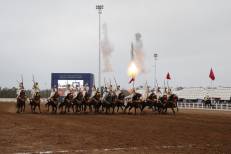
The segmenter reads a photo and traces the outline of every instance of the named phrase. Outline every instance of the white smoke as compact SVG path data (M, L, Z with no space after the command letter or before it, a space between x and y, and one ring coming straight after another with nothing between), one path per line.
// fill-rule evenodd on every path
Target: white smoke
M113 70L111 62L111 55L113 51L112 45L111 44L108 38L107 25L104 23L102 27L103 33L102 32L101 48L102 55L103 61L103 72L112 72Z
M143 43L141 39L141 35L140 33L136 33L135 36L134 51L134 60L139 70L139 72L144 73L146 72L144 64L144 59L145 57L143 49Z

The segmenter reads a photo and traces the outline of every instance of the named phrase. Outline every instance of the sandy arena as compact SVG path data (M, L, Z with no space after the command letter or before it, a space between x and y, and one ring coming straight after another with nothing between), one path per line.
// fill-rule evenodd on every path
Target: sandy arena
M20 114L15 114L15 104L11 103L0 103L0 153L88 153L107 153L111 154L122 153L127 153L131 154L136 153L231 153L231 112L188 110L181 110L174 116L169 110L169 114L161 115L147 111L142 115L132 115L122 114L108 115L100 114L96 115L92 114L68 114L64 115L47 113L43 107L43 114L31 114L27 105L26 113Z

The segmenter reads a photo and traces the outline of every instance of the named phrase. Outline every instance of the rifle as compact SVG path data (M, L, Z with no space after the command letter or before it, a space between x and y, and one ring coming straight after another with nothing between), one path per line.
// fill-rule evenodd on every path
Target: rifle
M111 79L109 79L110 86L112 86L111 81Z
M35 84L34 75L32 75L32 81L35 86Z
M116 80L114 76L114 80L116 87L117 90L118 86L118 85Z
M159 86L157 80L156 81L156 85L158 89Z
M23 85L23 75L21 75L21 81Z
M106 79L104 77L104 84L106 88Z

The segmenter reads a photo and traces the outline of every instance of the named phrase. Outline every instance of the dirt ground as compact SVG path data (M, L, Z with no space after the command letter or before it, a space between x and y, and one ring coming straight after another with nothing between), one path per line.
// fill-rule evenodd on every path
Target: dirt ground
M88 153L99 153L120 154L127 153L131 154L146 153L231 153L231 112L188 110L180 110L175 116L170 113L162 115L148 111L141 115L129 115L120 113L115 115L91 114L56 114L46 113L44 108L42 114L31 114L27 108L26 113L20 114L15 114L15 104L11 103L0 103L0 153Z

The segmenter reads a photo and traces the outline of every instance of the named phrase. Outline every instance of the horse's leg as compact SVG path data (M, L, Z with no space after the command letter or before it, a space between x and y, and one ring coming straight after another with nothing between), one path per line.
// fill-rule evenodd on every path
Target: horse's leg
M175 116L175 111L173 107L172 108L173 113Z
M21 113L22 111L22 103L21 103L19 112Z
M130 113L130 111L133 107L133 105L130 105L128 113Z
M40 102L38 105L39 113L41 113L40 104Z
M33 112L33 107L32 103L30 103L31 109L32 114Z
M19 102L17 100L16 107L16 113L19 113Z
M124 109L124 113L126 113L126 111L129 107L127 104Z
M74 109L74 105L73 104L71 105L72 109L73 114L75 112Z

